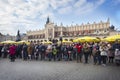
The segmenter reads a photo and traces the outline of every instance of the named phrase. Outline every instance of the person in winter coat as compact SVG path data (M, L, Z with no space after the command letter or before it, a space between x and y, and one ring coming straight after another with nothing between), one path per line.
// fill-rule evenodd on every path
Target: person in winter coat
M23 44L22 51L23 56L23 60L27 60L28 55L27 50L27 46L24 42Z
M90 54L90 47L88 43L84 43L83 46L83 51L85 59L85 63L88 63L88 58Z
M93 43L89 43L90 51L89 57L91 58L92 54L93 47Z
M14 44L10 46L9 51L11 63L12 62L16 61L15 60L16 48L16 46Z
M116 49L115 54L115 62L117 66L120 66L120 50L118 49Z
M68 47L68 60L72 61L72 54L73 48L71 44L69 45L68 45L67 49Z
M98 61L100 65L99 57L100 55L99 47L98 49L96 43L93 47L92 53L94 65L98 64L97 63Z
M113 63L114 59L114 51L111 45L111 44L106 45L108 46L108 57L109 63Z
M107 55L108 49L105 43L101 45L100 48L100 52L102 64L104 66L106 66L107 59Z
M20 58L21 60L22 56L22 52L23 44L19 44L17 45L16 54L16 58Z
M65 43L65 45L63 45L63 57L66 62L68 59L68 47Z
M56 60L57 56L57 50L55 46L54 46L52 50L54 62Z
M29 59L31 60L32 58L33 46L31 43L30 46L29 44L27 50Z
M4 46L3 44L2 51L1 49L3 56L3 58L7 58L8 53L9 49L9 47L6 43Z
M41 60L45 60L45 56L46 46L43 44L42 43L40 47L39 45L40 56L41 54Z
M73 56L72 56L74 61L75 60L77 59L77 50L76 45L78 44L73 44Z
M78 61L82 62L82 54L83 56L82 51L82 45L78 44L76 45L77 53L77 62L80 62Z
M2 52L3 44L0 44L0 57L2 57Z
M62 48L62 44L58 44L60 45L57 45L57 57L58 61L61 61L62 59L63 49Z
M47 52L49 61L51 61L52 57L52 44L49 44L47 47Z
M118 41L116 40L114 44L113 43L112 47L114 51L117 49L119 49L120 51L120 45Z

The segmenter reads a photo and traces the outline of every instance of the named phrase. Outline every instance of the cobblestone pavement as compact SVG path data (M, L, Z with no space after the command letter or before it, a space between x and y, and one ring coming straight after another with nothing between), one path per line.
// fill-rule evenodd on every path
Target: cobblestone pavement
M120 67L116 67L115 65L110 65L110 64L105 67L100 65L93 65L92 63L86 64L81 63L77 63L74 61L68 61L70 62L64 61L59 61L61 62L55 61L57 62L51 61L53 62L45 61L23 61L18 59L14 62L11 62L7 59L0 59L0 80L120 80Z

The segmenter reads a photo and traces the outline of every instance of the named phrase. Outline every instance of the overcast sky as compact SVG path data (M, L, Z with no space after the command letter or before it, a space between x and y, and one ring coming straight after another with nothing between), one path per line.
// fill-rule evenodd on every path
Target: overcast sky
M79 25L83 23L85 24L89 22L89 23L93 23L94 21L98 23L99 22L102 20L103 21L107 21L108 17L110 20L111 25L115 25L116 27L116 29L120 29L120 0L0 0L0 32L4 33L2 34L7 34L16 35L19 28L20 32L20 33L24 33L29 30L36 30L43 29L46 21L46 19L49 15L51 21L58 25L60 25L62 22L64 26L68 25L69 27L71 24L76 25L74 24L79 24Z

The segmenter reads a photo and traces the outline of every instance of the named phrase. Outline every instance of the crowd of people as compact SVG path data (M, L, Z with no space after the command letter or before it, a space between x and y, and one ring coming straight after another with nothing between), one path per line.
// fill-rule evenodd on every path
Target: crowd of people
M0 44L0 58L8 58L9 55L9 57L11 62L14 62L16 58L19 58L25 60L23 61L30 60L37 60L54 61L73 61L73 60L77 62L78 63L85 63L85 64L89 63L90 57L93 61L93 64L96 65L101 65L106 66L107 63L112 63L117 65L118 67L120 64L120 45L117 40L115 43L108 43L104 42L94 43L86 43L88 42L81 43L77 43L67 44L63 43L59 44L45 44L39 43L41 44L36 44L30 43L29 45L25 44L26 43L15 45L17 44Z

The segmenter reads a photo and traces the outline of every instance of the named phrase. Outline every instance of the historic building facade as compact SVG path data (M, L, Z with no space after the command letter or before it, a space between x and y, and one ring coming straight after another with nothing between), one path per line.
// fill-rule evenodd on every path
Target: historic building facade
M90 23L84 24L82 23L81 25L77 25L77 24L73 26L74 25L68 26L63 26L62 22L60 26L56 25L49 20L49 18L48 16L45 26L45 28L41 30L35 31L27 31L28 41L39 42L43 42L41 41L47 40L45 41L52 39L50 40L54 39L59 40L60 36L64 39L69 40L71 40L78 37L87 36L101 37L105 37L109 35L110 35L110 23L109 19L105 22L101 21L98 23L95 22L91 24Z

